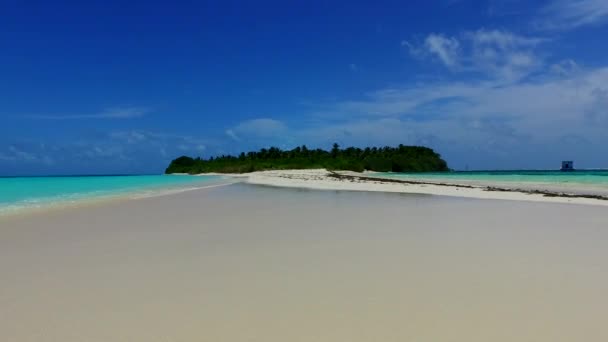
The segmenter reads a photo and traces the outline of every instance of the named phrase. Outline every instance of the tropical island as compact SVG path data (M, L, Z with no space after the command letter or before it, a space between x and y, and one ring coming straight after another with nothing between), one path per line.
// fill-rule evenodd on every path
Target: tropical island
M308 149L305 145L297 147L291 150L282 150L276 147L264 148L256 152L244 152L237 156L225 155L206 159L183 156L174 159L167 168L165 173L186 173L190 174L213 173L245 173L259 171L297 169L311 169L344 170L360 172L367 170L381 172L434 172L449 171L447 164L438 153L428 147L399 145L398 147L368 147L363 149L355 147L342 148L337 144L333 144L332 150L328 151L321 149Z

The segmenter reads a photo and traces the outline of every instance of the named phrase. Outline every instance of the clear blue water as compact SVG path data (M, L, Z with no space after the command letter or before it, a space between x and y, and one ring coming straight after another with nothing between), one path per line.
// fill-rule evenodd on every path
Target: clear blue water
M432 179L479 181L506 182L535 183L566 184L564 183L595 185L603 185L608 186L608 170L578 170L569 172L555 171L554 170L546 171L461 171L438 173L382 173L382 176L397 178Z
M46 205L67 202L74 202L80 200L134 194L148 194L159 193L165 190L203 186L220 179L222 177L212 176L158 175L142 175L140 176L86 176L52 177L12 177L0 178L0 213L30 207L41 207Z

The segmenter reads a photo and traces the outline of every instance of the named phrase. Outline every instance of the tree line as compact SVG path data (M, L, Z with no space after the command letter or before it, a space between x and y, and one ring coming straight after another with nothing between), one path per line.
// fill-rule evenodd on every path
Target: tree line
M368 147L363 149L355 147L341 148L335 143L330 151L319 149L308 149L305 145L297 147L291 150L282 150L276 147L264 148L258 151L243 153L237 156L223 155L206 159L184 156L174 159L166 169L166 173L186 173L193 174L213 172L220 173L243 173L267 170L302 169L324 168L330 170L348 170L360 172L366 170L382 172L426 172L449 171L447 164L436 152L429 148L420 146L376 147Z

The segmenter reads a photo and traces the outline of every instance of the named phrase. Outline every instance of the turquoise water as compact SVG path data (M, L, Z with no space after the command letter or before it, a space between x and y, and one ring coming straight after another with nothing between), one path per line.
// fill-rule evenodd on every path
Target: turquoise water
M81 176L59 177L14 177L0 178L0 213L31 207L41 207L51 204L75 202L86 199L91 199L115 196L160 193L166 190L204 186L221 178L217 176L154 175L142 175L140 176Z
M556 171L464 171L437 173L381 173L382 176L397 178L434 179L474 181L511 182L528 183L571 184L601 185L608 186L608 170L580 170L568 172Z

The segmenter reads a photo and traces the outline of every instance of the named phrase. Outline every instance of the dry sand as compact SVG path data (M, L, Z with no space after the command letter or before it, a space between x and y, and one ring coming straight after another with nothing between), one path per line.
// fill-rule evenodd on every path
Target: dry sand
M608 341L608 296L608 214L604 207L364 192L312 191L236 184L160 197L110 203L0 219L0 341L282 341L416 341L519 342Z

